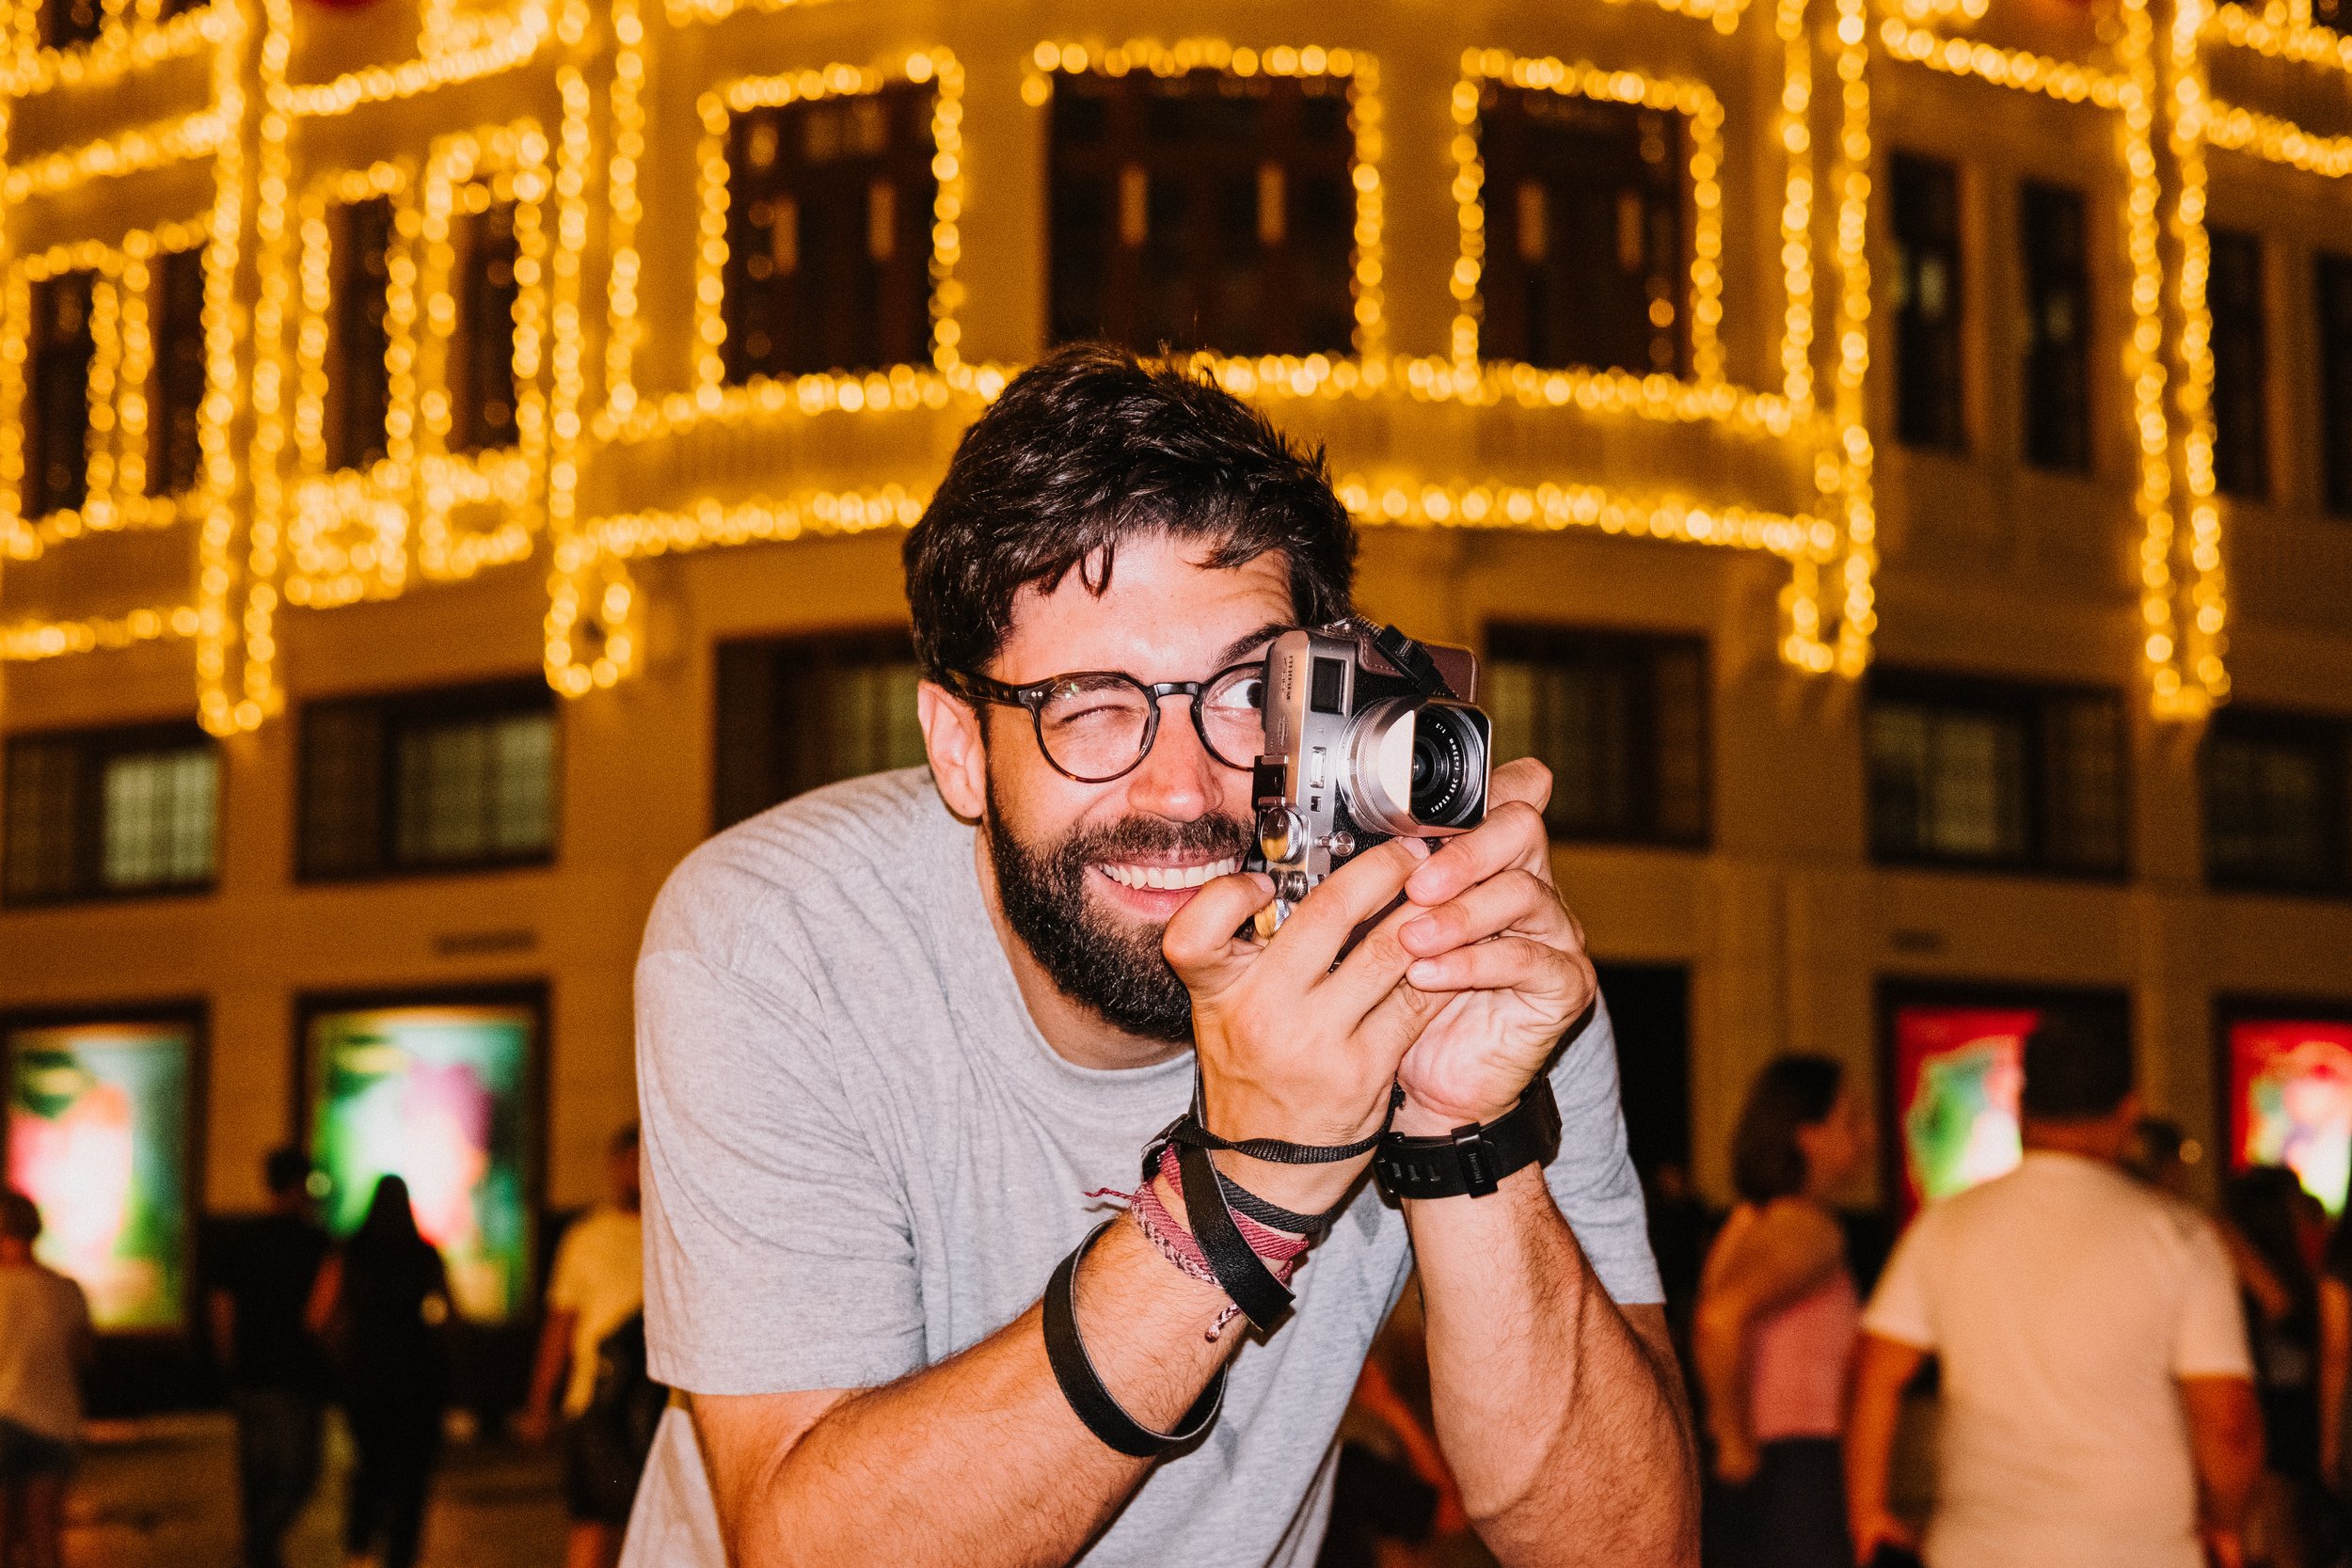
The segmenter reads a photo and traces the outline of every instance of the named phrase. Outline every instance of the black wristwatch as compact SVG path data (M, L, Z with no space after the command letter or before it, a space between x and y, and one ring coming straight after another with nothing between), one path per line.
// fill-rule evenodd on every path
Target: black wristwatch
M1495 1192L1502 1178L1526 1165L1549 1162L1558 1149L1562 1122L1549 1076L1538 1076L1513 1109L1493 1122L1466 1124L1442 1136L1405 1136L1391 1132L1382 1138L1373 1158L1373 1171L1382 1190L1392 1197L1422 1199L1459 1196L1483 1196Z

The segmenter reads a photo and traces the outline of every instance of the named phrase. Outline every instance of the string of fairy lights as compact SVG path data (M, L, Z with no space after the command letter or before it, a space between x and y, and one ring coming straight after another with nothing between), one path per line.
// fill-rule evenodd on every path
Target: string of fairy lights
M653 554L908 524L926 498L906 481L590 515L585 487L598 451L811 418L974 412L1015 369L966 356L964 65L946 48L716 83L698 93L691 278L649 278L643 242L655 37L789 8L795 0L662 0L650 25L644 0L423 0L415 58L295 81L296 0L256 0L260 48L246 47L247 7L222 0L165 19L161 0L108 0L97 40L62 51L40 45L40 0L0 0L0 214L138 172L211 162L215 194L208 213L9 259L0 294L0 560L29 561L73 539L198 522L192 601L78 621L0 626L0 659L46 657L172 638L195 640L200 717L217 733L254 728L280 708L275 622L285 606L338 606L548 552L546 663L550 683L573 695L626 679L642 652L644 600L628 563ZM2204 51L2228 48L2352 74L2352 41L2310 22L2309 0L2176 5L2162 40L2147 0L2123 0L2109 59L2071 61L1966 37L1989 0L1775 1L1780 94L1756 105L1782 163L1765 219L1780 241L1772 386L1731 382L1724 345L1726 104L1699 78L1472 48L1451 96L1458 252L1448 352L1415 356L1388 350L1384 101L1375 58L1351 47L1208 39L1041 41L1022 62L1020 97L1040 111L1073 72L1315 76L1344 83L1354 140L1353 353L1186 359L1247 397L1503 404L1704 426L1785 447L1813 475L1814 504L1781 510L1560 480L1518 483L1436 472L1342 473L1342 499L1365 523L1439 528L1581 529L1762 551L1788 561L1781 654L1803 670L1859 674L1876 631L1877 526L1868 416L1872 55L2116 114L2134 326L2122 353L2137 444L2143 654L2155 711L2193 718L2225 697L2228 610L2213 467L2204 154L2215 148L2332 179L2352 175L2352 140L2212 95ZM933 87L930 360L865 372L728 380L723 357L728 130L737 114L904 81ZM1534 367L1483 358L1478 341L1486 198L1477 105L1488 82L1673 113L1687 129L1689 375ZM376 195L392 199L386 457L361 473L326 467L335 208ZM32 286L65 270L92 273L88 499L70 511L24 518L22 406ZM477 454L450 451L456 221L513 203L515 444ZM539 66L550 75L557 115L446 132L416 154L297 178L302 124ZM146 496L156 257L200 246L205 261L202 481L184 497ZM210 50L213 91L201 108L23 159L7 156L14 104L42 92L108 84ZM648 304L684 282L693 325L681 371L648 354ZM599 210L603 340L594 389L582 294ZM1724 37L1738 34L1745 0L1652 0ZM248 375L232 309L249 218L253 291ZM248 398L254 432L242 462L230 436Z

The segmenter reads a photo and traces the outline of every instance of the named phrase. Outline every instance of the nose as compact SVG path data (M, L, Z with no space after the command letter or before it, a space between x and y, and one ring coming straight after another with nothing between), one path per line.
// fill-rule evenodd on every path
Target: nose
M1174 821L1192 821L1210 814L1220 799L1219 765L1202 744L1191 721L1188 699L1179 693L1162 699L1159 726L1150 752L1128 779L1128 798L1134 808Z

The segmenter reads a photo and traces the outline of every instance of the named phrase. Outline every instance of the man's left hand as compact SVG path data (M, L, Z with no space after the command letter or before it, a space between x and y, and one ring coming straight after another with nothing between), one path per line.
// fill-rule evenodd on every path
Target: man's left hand
M1565 905L1553 881L1543 812L1550 792L1550 774L1539 762L1521 758L1494 770L1483 825L1444 843L1406 884L1405 897L1427 912L1401 927L1400 941L1416 957L1405 982L1423 990L1454 993L1404 1057L1397 1077L1407 1097L1394 1126L1406 1135L1435 1135L1470 1122L1490 1122L1512 1109L1565 1032L1590 1006L1598 988L1581 926Z

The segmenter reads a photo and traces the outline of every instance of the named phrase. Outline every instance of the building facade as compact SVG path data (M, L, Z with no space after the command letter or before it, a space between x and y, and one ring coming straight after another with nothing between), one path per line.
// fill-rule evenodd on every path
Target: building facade
M1555 865L1617 1000L1637 1153L1725 1192L1728 1129L1754 1069L1791 1048L1836 1054L1883 1110L1888 1198L1938 1160L1970 1162L2001 1063L1937 1064L2049 1006L2092 1008L2133 1031L2149 1100L2199 1140L2318 1139L2306 1180L2352 1142L2352 38L2326 0L1588 0L1283 10L1252 4L927 5L909 0L9 0L0 218L0 726L8 735L0 976L21 1151L41 1071L70 1100L78 1027L181 1029L178 1203L192 1212L252 1207L264 1149L433 1129L520 1220L473 1219L485 1315L524 1299L513 1226L594 1196L603 1139L632 1114L630 963L664 875L708 832L818 782L918 759L897 549L967 420L1051 342L1103 335L1185 358L1327 451L1363 537L1362 601L1419 635L1479 647L1502 741L1553 765ZM393 1052L466 1081L412 1075L381 1126L358 1109Z

